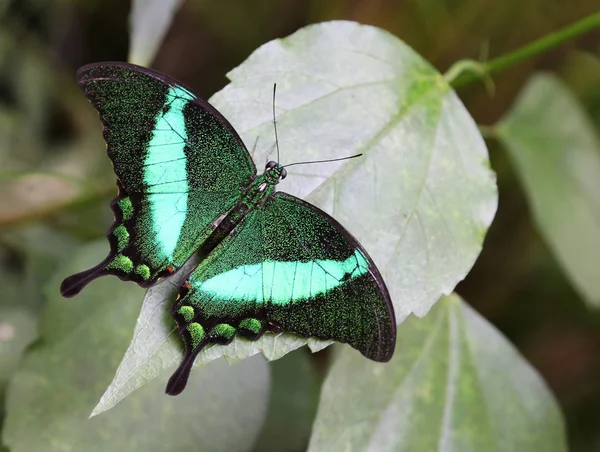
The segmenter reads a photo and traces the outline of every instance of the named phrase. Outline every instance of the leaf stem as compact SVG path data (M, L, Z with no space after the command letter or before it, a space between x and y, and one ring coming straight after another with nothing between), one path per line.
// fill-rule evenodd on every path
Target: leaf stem
M481 62L477 70L473 70L472 65L465 65L460 61L456 62L446 73L445 78L455 89L469 84L478 79L488 77L492 74L505 70L536 55L543 53L568 41L600 27L600 11L588 16L575 23L544 36L543 37L521 47L512 52L486 62ZM462 66L456 66L462 64Z

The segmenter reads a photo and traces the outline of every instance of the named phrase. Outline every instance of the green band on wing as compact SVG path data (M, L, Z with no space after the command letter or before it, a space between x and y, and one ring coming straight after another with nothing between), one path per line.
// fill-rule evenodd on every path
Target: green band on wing
M354 253L344 261L328 260L317 260L306 262L268 261L258 264L244 265L215 276L197 285L195 289L201 291L215 299L243 301L262 303L270 301L275 304L284 304L309 299L333 289L343 284L348 280L356 278L366 273L369 265L368 261L360 250L356 249Z
M147 152L144 163L144 181L147 187L152 219L152 228L156 238L157 248L156 265L172 258L186 216L189 186L187 180L185 147L187 139L187 134L183 109L194 97L186 90L180 87L175 86L170 88L167 94L164 106L157 115L152 137L147 147Z

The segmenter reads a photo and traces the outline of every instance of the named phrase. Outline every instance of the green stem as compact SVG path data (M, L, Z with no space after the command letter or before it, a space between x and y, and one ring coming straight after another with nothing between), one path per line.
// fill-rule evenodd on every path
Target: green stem
M600 27L600 11L592 14L573 24L551 33L520 48L512 52L489 61L480 63L480 70L476 71L470 71L461 76L456 75L456 69L454 65L448 70L446 78L454 88L462 87L480 78L502 71L534 56L543 53L568 41ZM454 64L461 63L460 61Z

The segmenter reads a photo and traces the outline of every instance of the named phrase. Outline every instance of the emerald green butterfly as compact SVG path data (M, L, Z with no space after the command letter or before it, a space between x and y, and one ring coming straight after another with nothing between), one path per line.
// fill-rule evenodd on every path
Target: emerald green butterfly
M112 274L147 288L178 271L194 253L201 262L188 274L173 305L172 314L185 343L185 354L182 362L169 381L166 392L175 396L185 388L194 359L209 344L227 344L238 334L254 341L267 332L286 332L347 343L372 360L384 362L391 358L395 347L396 327L393 308L387 288L373 261L357 240L333 218L313 205L291 195L275 190L275 186L286 177L286 169L278 162L268 162L262 176L257 176L254 162L236 131L216 109L178 82L155 71L125 63L97 63L82 67L78 72L79 84L97 110L104 125L104 135L117 178L118 194L111 205L116 218L108 233L111 251L105 260L93 268L66 278L60 287L64 297L74 296L94 278Z

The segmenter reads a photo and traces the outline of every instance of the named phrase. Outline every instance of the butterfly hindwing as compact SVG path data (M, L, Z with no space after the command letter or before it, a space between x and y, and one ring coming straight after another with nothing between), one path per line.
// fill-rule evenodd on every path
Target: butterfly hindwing
M211 106L179 83L155 71L124 63L99 63L82 67L78 73L79 84L97 110L104 125L104 136L118 182L119 194L112 204L116 219L108 234L111 250L109 256L95 268L67 278L60 289L64 296L74 296L89 281L104 274L114 274L125 280L132 280L145 287L174 272L188 259L213 229L215 220L229 211L237 201L242 190L256 174L256 168L242 141L226 119Z
M330 339L347 343L369 358L378 361L387 361L392 356L395 344L396 327L393 309L387 289L375 265L362 246L334 219L314 206L288 194L276 192L241 222L233 233L204 261L191 274L181 291L173 312L186 345L184 361L171 379L167 388L169 395L183 391L192 364L198 352L209 343L229 343L237 333L255 340L265 332L287 331L308 337Z

